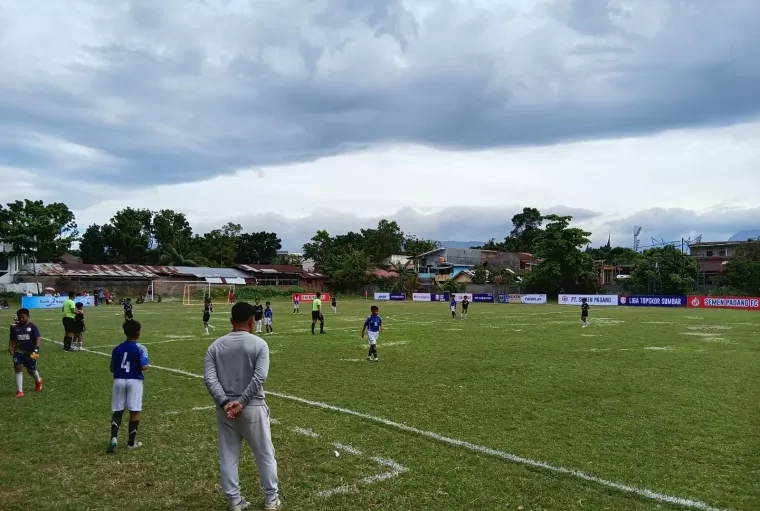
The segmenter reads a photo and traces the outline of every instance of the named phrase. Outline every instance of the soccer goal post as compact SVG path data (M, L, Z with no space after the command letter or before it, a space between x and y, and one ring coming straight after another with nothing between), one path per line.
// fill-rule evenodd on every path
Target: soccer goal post
M211 297L213 302L220 303L230 303L230 297L234 295L235 291L235 284L216 284L210 283L198 282L196 283L188 283L184 285L183 300L183 305L201 305L206 297Z

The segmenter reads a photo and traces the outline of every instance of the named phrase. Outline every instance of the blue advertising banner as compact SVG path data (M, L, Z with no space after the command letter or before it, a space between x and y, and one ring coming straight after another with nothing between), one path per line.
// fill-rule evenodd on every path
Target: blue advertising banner
M498 303L503 304L509 304L510 302L510 298L508 294L499 294L498 293L497 298Z
M67 297L59 296L23 296L21 302L21 307L28 309L61 309ZM82 302L84 306L88 307L93 305L93 296L79 296L75 298L75 302Z
M406 294L404 293L391 293L390 296L390 300L393 301L402 301L406 300Z
M446 302L450 301L450 293L446 292L447 293L435 293L431 294L431 301Z
M472 302L487 303L494 303L494 296L493 294L485 293L477 293L472 295Z
M644 295L638 295L628 296L622 295L618 297L620 306L632 306L655 307L686 307L688 303L686 296L666 296Z

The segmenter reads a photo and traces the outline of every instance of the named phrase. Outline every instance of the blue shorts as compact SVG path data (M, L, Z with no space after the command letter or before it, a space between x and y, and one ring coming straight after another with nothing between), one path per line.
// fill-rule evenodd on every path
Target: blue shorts
M35 371L37 366L37 361L32 359L29 354L16 352L13 356L13 361L14 365L21 365L30 371Z

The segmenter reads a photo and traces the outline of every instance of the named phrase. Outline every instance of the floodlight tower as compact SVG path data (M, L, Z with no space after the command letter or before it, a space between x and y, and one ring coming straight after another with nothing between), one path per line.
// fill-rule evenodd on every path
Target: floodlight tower
M642 229L642 227L640 226L634 226L633 231L633 249L638 252L640 243L639 240L639 236Z

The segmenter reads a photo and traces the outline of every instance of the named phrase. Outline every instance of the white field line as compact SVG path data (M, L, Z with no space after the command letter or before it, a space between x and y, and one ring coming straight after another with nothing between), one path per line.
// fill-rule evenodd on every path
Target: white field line
M732 511L727 509L716 508L701 501L669 495L638 487L604 479L580 470L553 465L473 443L444 436L434 432L423 430L387 419L340 407L321 402L306 399L282 393L267 391L268 395L291 401L312 407L344 414L430 439L448 445L465 449L475 453L487 455L515 463L551 472L570 476L602 486L642 497L659 502L705 511ZM152 369L162 370L179 375L201 379L204 376L177 369L151 365ZM90 353L110 358L109 354L86 349ZM47 341L60 345L63 343L42 337Z
M161 414L165 416L182 414L196 411L211 410L217 408L213 405L208 406L199 406L193 407L189 409L171 411Z
M363 452L349 445L342 444L337 442L332 444L337 450L356 456L362 456Z
M294 427L290 430L297 434L308 437L313 438L319 438L320 436L319 434L311 430L299 427Z
M162 341L146 342L139 343L146 346L151 345L170 343L179 342L185 342L197 340L201 339L193 337L194 338L172 339ZM107 345L95 346L87 349L93 349L112 348L118 346L118 344Z
M392 469L391 470L363 478L356 483L340 486L332 489L319 492L317 495L321 497L329 497L335 495L353 493L359 490L359 487L373 484L391 479L400 475L409 470L392 460L378 457L376 457L372 460L384 467Z

